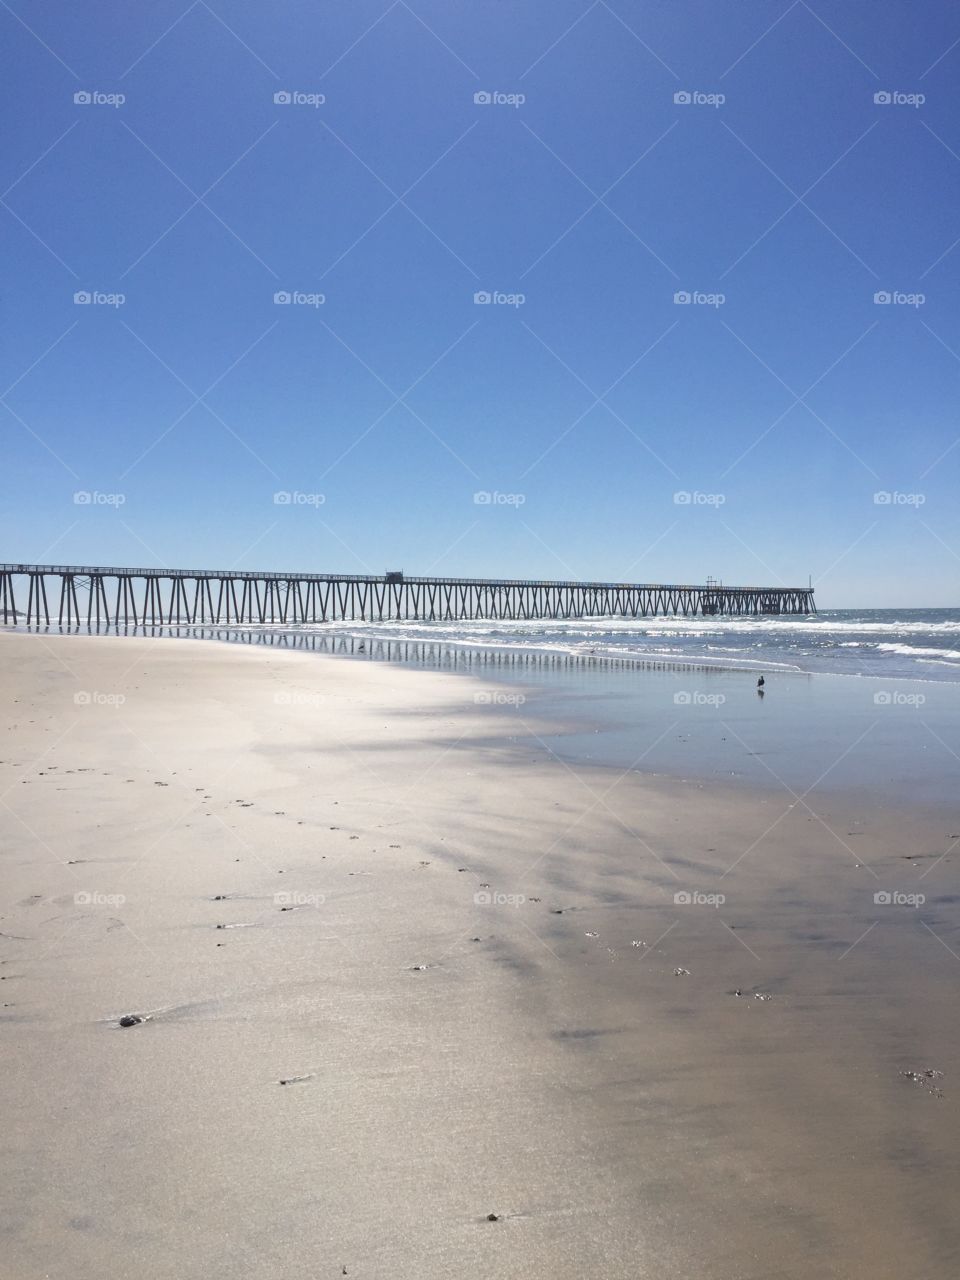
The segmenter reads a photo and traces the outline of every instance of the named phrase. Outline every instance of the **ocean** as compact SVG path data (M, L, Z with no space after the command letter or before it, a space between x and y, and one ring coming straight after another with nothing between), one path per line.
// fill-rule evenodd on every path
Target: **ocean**
M901 679L960 681L960 609L830 610L806 617L588 619L545 621L512 621L343 623L298 627L293 630L335 637L360 637L379 642L413 641L470 648L557 653L598 659L641 660L726 668Z

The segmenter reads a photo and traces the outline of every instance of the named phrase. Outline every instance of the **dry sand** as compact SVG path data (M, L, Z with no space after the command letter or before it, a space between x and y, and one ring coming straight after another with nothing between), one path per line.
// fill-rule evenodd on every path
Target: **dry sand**
M1 1145L0 1274L20 1280L478 1277L949 1280L960 1274L956 985L960 969L953 829L890 812L826 810L781 792L753 795L560 763L542 750L525 711L475 704L481 684L463 677L202 642L0 635L3 703L0 916ZM923 892L923 907L874 905L876 891ZM725 895L722 906L674 903L678 892ZM944 1071L913 1084L902 1071ZM117 1019L131 1012L146 1020L123 1030Z

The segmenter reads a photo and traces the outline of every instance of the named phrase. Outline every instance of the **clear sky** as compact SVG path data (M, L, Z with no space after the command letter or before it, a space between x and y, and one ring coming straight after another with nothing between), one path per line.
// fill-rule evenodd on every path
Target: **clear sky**
M2 560L495 576L798 585L812 573L821 607L960 605L959 413L960 8L927 0L433 0L151 1L6 0L0 7L5 142L2 177Z

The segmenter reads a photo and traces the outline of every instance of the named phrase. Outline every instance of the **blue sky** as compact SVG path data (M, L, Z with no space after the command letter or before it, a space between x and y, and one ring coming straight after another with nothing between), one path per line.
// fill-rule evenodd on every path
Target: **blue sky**
M160 0L148 6L11 1L0 8L3 107L7 124L2 190L3 559L18 561L321 570L654 581L816 584L821 606L957 605L960 563L958 273L960 9L944 4L851 0L841 6L785 0L514 0L360 0L322 4Z

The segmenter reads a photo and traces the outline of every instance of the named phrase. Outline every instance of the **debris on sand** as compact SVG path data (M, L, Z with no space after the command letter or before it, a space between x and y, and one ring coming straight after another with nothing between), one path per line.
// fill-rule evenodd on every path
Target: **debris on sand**
M586 931L584 936L590 938L596 938L599 936L597 932Z
M142 1023L143 1019L140 1015L123 1015L119 1020L119 1026L124 1028L134 1026Z
M674 971L674 976L689 976L690 972L688 969L681 967L677 967Z
M936 1081L943 1078L943 1072L935 1069L923 1069L919 1070L906 1070L899 1072L900 1076L914 1084L924 1086L933 1096L943 1097L942 1090L936 1085Z
M500 1220L500 1216L495 1213L490 1212L486 1217L487 1222L495 1222Z
M427 970L428 966L424 964L419 964L411 967L411 971L416 972L421 972Z
M761 1001L768 1001L771 997L769 993L761 992L754 992L754 998Z
M642 940L632 940L631 945L634 948L642 948L646 946L646 943Z

